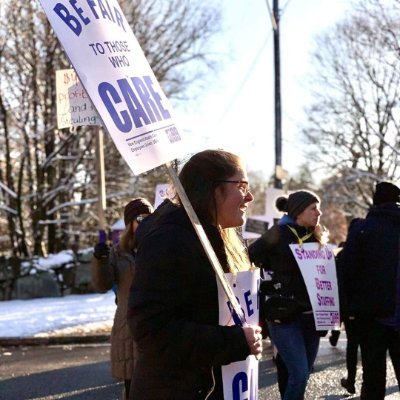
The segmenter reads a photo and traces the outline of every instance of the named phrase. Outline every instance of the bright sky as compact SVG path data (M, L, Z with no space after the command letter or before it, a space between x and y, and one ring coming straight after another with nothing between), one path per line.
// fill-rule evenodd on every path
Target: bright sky
M216 79L211 79L209 89L199 101L188 110L179 109L178 121L184 128L193 133L193 152L208 148L223 148L241 155L245 160L249 170L261 170L268 178L273 172L275 160L274 123L274 108L273 35L266 0L224 0L224 33L220 35L215 44L215 51L224 56L224 62ZM293 174L297 173L298 168L305 160L301 143L299 124L304 117L303 108L309 95L304 83L311 72L310 54L313 48L313 36L332 25L345 15L345 11L349 6L347 0L280 0L280 8L283 12L280 23L282 118L282 151L283 167Z

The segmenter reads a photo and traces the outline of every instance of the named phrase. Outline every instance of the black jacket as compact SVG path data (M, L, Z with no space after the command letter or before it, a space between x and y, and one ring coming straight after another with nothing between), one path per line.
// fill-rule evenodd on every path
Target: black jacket
M383 318L393 316L395 311L396 295L396 281L399 265L400 215L400 205L395 203L386 203L372 208L365 220L359 223L350 232L341 256L340 266L344 289L347 301L348 313L359 318Z
M281 283L282 287L280 292L285 296L294 297L301 305L303 311L308 311L312 309L306 286L299 267L293 255L289 245L299 243L296 237L287 225L275 225L249 246L250 260L260 267L267 271L273 271L273 281ZM300 237L304 236L307 232L305 228L299 226L294 224L290 224L297 232ZM304 242L316 242L313 235Z
M130 292L128 320L139 350L138 360L135 368L130 398L135 400L148 399L204 399L213 386L213 374L216 381L216 387L210 399L223 399L220 366L244 359L249 355L250 351L242 328L238 326L219 326L218 297L216 275L184 210L169 203L163 206L146 219L146 232L142 232L136 259L136 273ZM203 225L210 241L223 267L228 267L222 240L217 229L209 225Z

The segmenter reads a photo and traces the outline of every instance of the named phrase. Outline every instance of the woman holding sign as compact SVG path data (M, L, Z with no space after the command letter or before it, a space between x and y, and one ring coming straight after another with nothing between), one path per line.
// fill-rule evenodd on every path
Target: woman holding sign
M217 281L215 272L183 206L178 202L168 202L156 210L146 222L141 233L142 238L136 258L136 274L131 288L128 318L132 332L139 348L139 357L135 367L130 399L224 399L221 366L243 360L250 355L260 357L262 350L261 328L257 326L220 325ZM234 229L243 225L248 204L253 200L242 161L236 155L220 150L207 150L193 155L182 169L179 178L224 271L234 275L251 268L245 247ZM247 377L240 375L237 386L246 391L245 385L258 380L258 375L246 381Z
M316 329L309 295L302 274L290 247L291 244L302 244L308 242L317 242L324 245L327 239L327 232L318 224L321 213L319 206L320 201L317 195L311 192L302 190L293 193L286 197L279 197L276 202L278 210L286 212L286 216L249 247L250 260L259 265L267 271L271 271L273 283L269 285L271 291L267 294L272 298L265 303L265 311L271 338L279 353L288 371L288 378L286 388L283 395L283 400L296 400L303 399L308 379L318 351L320 335ZM276 307L279 301L281 306ZM281 313L284 307L286 312Z

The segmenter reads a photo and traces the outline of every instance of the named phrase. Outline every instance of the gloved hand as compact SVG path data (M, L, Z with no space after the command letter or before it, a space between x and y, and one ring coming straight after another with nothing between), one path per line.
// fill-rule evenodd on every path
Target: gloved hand
M95 245L94 250L94 256L98 259L104 259L108 258L110 251L110 247L105 243L99 243Z

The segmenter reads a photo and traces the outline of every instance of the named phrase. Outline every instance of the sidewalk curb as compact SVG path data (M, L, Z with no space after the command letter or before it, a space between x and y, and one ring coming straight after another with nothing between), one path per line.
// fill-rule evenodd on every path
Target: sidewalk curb
M62 345L85 344L105 343L110 342L110 335L89 335L85 336L65 336L43 337L6 337L0 338L0 346L6 347L15 346L29 346Z

